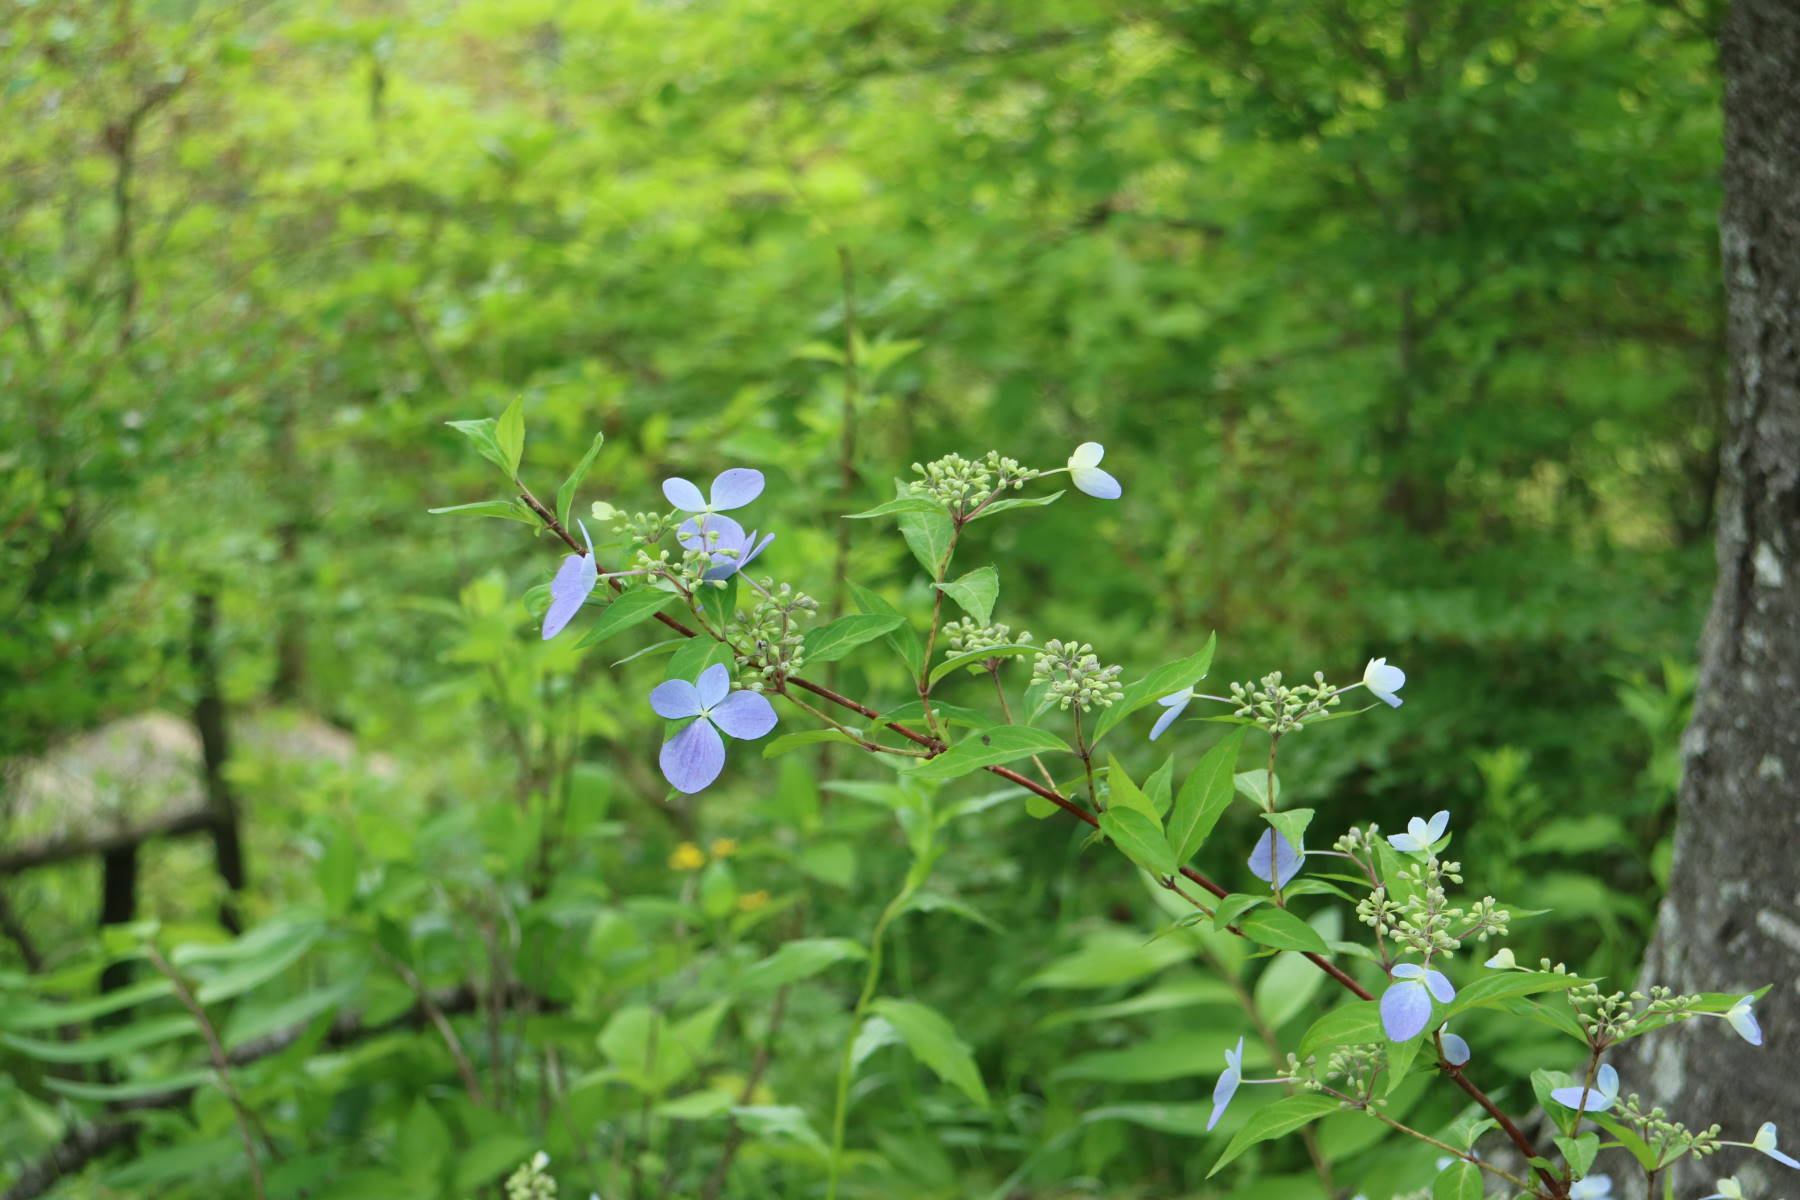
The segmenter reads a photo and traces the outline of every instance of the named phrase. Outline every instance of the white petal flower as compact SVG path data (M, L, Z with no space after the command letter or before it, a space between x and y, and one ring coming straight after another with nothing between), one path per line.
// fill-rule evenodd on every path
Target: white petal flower
M1492 956L1484 962L1484 966L1496 969L1519 969L1511 949L1503 947Z
M1410 818L1405 834L1389 835L1388 840L1395 849L1404 852L1427 852L1443 836L1449 820L1448 810L1441 810L1432 817L1429 822L1418 817Z
M1067 460L1067 468L1076 487L1088 495L1103 499L1118 499L1122 493L1121 485L1114 477L1098 466L1104 454L1103 445L1093 442L1086 442L1077 447Z
M1568 1194L1570 1200L1611 1200L1612 1192L1612 1181L1609 1175L1603 1173L1589 1175L1571 1185Z
M1751 1144L1752 1148L1790 1167L1800 1168L1800 1162L1777 1149L1777 1125L1772 1122L1765 1122L1758 1130Z
M1742 997L1722 1015L1745 1042L1759 1047L1762 1043L1762 1034L1751 1007L1755 998L1754 993Z
M1386 658L1369 659L1361 682L1371 693L1391 706L1398 707L1403 703L1395 694L1406 682L1406 675L1400 668L1388 665Z

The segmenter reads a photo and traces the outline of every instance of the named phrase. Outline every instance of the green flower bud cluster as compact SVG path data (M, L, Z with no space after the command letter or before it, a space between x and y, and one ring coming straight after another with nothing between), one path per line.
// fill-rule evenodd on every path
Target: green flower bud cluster
M952 652L963 653L980 651L1003 645L1030 644L1034 638L1030 632L1022 631L1015 637L1008 626L1003 624L980 625L965 615L956 622L948 624L943 628Z
M1362 1044L1338 1048L1332 1052L1320 1077L1322 1081L1341 1080L1343 1084L1338 1090L1361 1097L1367 1101L1371 1093L1375 1079L1387 1066L1387 1053L1385 1044Z
M1284 685L1282 672L1277 671L1263 677L1260 683L1230 683L1231 698L1239 705L1234 715L1248 719L1273 734L1281 734L1302 729L1306 721L1318 718L1341 701L1336 688L1326 682L1322 672L1315 672L1312 684Z
M1466 908L1448 903L1444 883L1461 884L1461 863L1433 858L1422 864L1414 863L1402 868L1402 874L1413 885L1404 903L1392 899L1385 887L1379 886L1357 904L1358 920L1422 955L1455 952L1470 936L1484 943L1489 936L1506 934L1511 912L1499 907L1494 897L1488 896ZM1338 842L1355 846L1363 838L1373 838L1373 825L1366 832L1353 830Z
M1074 706L1082 712L1110 706L1122 696L1123 687L1117 680L1123 669L1118 665L1102 666L1091 645L1051 639L1033 660L1033 682L1047 681L1049 694L1064 711Z
M1630 1094L1613 1114L1615 1119L1631 1127L1648 1144L1660 1166L1689 1154L1697 1159L1706 1157L1719 1149L1720 1125L1714 1124L1702 1131L1693 1131L1668 1116L1666 1110L1659 1106L1644 1110L1639 1094Z
M777 587L772 579L763 580L765 595L749 610L735 614L731 643L745 652L735 656L739 669L756 668L765 679L775 679L799 671L804 665L802 626L818 608L817 600L783 583Z
M914 463L911 469L923 478L912 486L913 494L930 498L944 505L954 515L961 517L1000 491L1021 488L1025 482L1037 476L1039 471L1021 466L1015 459L990 451L981 461L971 461L953 453L926 464Z
M1602 993L1596 984L1585 983L1569 990L1569 1000L1591 1045L1602 1048L1636 1034L1646 1019L1654 1016L1674 1020L1685 1020L1695 1015L1702 1000L1701 996L1678 994L1668 987L1653 986L1648 993L1642 991Z
M637 512L627 515L614 511L615 519L622 519L623 530L630 541L643 546L651 546L657 544L674 531L678 524L674 517L678 514L642 512Z
M540 1151L527 1163L518 1168L505 1182L507 1200L555 1200L558 1194L557 1183L546 1173L549 1162L548 1155Z

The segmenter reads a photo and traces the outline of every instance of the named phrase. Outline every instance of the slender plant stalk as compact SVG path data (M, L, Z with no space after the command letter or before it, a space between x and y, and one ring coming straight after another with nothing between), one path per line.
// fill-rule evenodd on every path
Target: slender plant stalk
M850 1026L841 1052L834 1103L833 1130L826 1200L837 1200L842 1164L854 1049L864 1016L878 984L882 966L883 938L887 927L913 893L913 884L909 881L884 909L871 934L869 961L862 989L852 1012Z

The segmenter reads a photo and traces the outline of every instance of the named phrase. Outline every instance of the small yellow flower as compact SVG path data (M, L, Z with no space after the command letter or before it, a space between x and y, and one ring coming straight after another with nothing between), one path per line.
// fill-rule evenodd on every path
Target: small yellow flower
M729 857L737 852L738 844L736 840L731 838L720 838L711 842L710 851L713 856L720 858Z
M755 911L768 903L771 894L765 889L759 889L739 896L738 906L741 911L748 912Z
M698 846L691 842L682 842L669 856L667 862L670 869L685 871L696 870L704 866L706 859L705 855Z

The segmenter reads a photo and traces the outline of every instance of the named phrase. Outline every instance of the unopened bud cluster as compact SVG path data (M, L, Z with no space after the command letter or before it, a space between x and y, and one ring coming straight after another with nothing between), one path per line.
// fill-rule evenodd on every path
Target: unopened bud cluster
M651 546L661 541L676 528L675 514L665 513L637 512L627 515L614 510L614 519L622 520L623 530L631 542L645 546Z
M1588 982L1569 990L1569 1000L1576 1012L1576 1017L1592 1046L1605 1047L1636 1034L1647 1018L1659 1017L1665 1020L1684 1020L1694 1015L1702 1001L1701 996L1678 994L1668 987L1652 986L1647 993L1642 991L1602 993L1596 984Z
M1324 1081L1342 1080L1341 1091L1367 1098L1377 1075L1386 1068L1387 1054L1385 1044L1364 1044L1341 1047L1332 1052L1320 1077Z
M1006 624L981 625L966 616L953 623L946 625L944 629L950 649L957 653L969 653L990 649L997 646L1031 644L1034 635L1025 630L1014 636Z
M1720 1125L1714 1124L1704 1130L1696 1132L1669 1117L1665 1109L1659 1106L1644 1111L1640 1095L1630 1094L1614 1115L1616 1119L1632 1127L1649 1146L1659 1162L1667 1162L1688 1153L1697 1159L1706 1157L1719 1149Z
M763 581L764 596L749 610L736 613L731 641L739 652L735 658L739 667L759 670L764 679L774 680L798 671L804 666L802 626L818 608L817 600L783 583L777 587L771 578Z
M1404 902L1393 899L1385 887L1379 886L1357 904L1357 918L1383 936L1392 938L1423 955L1454 952L1472 935L1478 942L1507 932L1511 912L1499 907L1494 897L1488 896L1466 908L1448 904L1444 882L1461 884L1461 863L1431 859L1422 864L1414 863L1402 868L1402 874L1412 886ZM1340 843L1356 837L1358 832L1354 830Z
M540 1151L527 1163L518 1168L505 1182L506 1200L555 1200L559 1192L555 1180L547 1174L549 1156Z
M1314 672L1313 683L1290 686L1283 683L1282 673L1277 671L1263 677L1260 683L1231 683L1231 699L1239 705L1234 715L1250 720L1275 735L1299 730L1307 721L1322 716L1341 701L1337 690L1326 682L1322 672Z
M1033 665L1033 682L1046 681L1050 695L1064 711L1073 706L1084 712L1097 707L1108 707L1122 696L1123 687L1117 680L1123 669L1118 665L1102 666L1091 645L1051 639L1035 657Z
M914 463L911 469L923 478L912 486L913 493L941 502L954 516L962 516L1000 491L1019 488L1039 473L991 450L981 461L971 461L953 453L926 464Z

